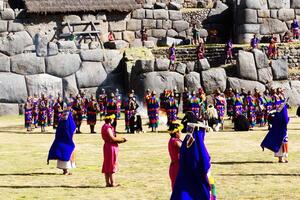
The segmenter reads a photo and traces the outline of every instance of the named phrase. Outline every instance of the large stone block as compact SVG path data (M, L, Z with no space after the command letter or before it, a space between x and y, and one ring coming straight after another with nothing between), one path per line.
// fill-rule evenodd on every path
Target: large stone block
M270 10L258 10L257 13L259 18L269 18L270 16Z
M295 14L294 9L280 9L278 12L278 19L284 21L293 20L295 18Z
M252 50L254 56L256 67L259 69L265 68L269 67L269 62L267 57L265 53L258 49L253 49L255 50Z
M24 27L22 23L15 22L13 21L9 21L8 24L8 32L13 32L24 31Z
M163 58L156 58L155 61L154 67L155 71L168 71L170 62L169 59Z
M82 15L82 20L85 21L95 21L96 20L96 16L91 14L86 14Z
M216 89L220 89L223 92L226 88L226 73L224 69L222 68L212 68L212 69L204 71L202 71L202 79L205 90L208 94L212 94Z
M96 19L99 20L106 21L107 19L106 13L104 12L100 12L96 15Z
M252 80L257 80L257 74L254 57L252 53L240 50L238 53L237 64L237 70L240 78L242 78Z
M281 0L268 0L269 9L278 9L283 8L283 1Z
M92 50L82 50L80 53L81 60L84 61L101 62L104 60L104 50L98 49L94 49Z
M126 30L126 21L124 20L120 21L110 21L109 24L109 31L122 31Z
M187 67L185 63L178 63L176 66L176 71L179 73L184 75L186 71L186 67Z
M105 55L103 65L107 74L108 74L116 70L120 65L121 61L123 57L123 55L121 51L117 50L107 50L106 52L105 50Z
M167 20L169 18L169 14L167 10L163 9L157 9L153 11L153 15L154 19L163 19Z
M78 54L57 54L59 55L48 57L46 59L46 70L49 74L60 77L65 77L70 75L74 73L80 68L81 60Z
M122 49L127 48L129 47L129 43L123 40L121 40L122 38L122 33L121 35L121 39L116 40L107 42L104 45L104 47L110 49Z
M255 87L256 89L257 87L258 91L263 92L265 91L265 86L263 84L256 81L245 80L231 77L228 77L228 87L230 87L239 90L237 91L241 91L241 88L245 88L245 91L253 91Z
M132 69L132 73L136 74L140 74L149 72L153 72L154 70L154 60L137 60L135 63L135 64Z
M133 11L132 14L132 18L139 19L144 19L145 17L145 10L143 9L137 9Z
M271 67L266 68L258 69L258 81L265 84L272 82L273 80L272 70Z
M161 38L166 37L166 35L167 31L163 29L153 29L152 32L152 36L157 38Z
M171 1L168 5L169 10L180 10L182 8L182 4L180 3L175 2L173 1L174 2Z
M267 86L270 88L276 89L278 88L282 88L284 92L291 89L290 82L286 80L282 81L274 81L268 84Z
M257 16L257 11L253 9L243 9L245 10L241 10L240 13L239 20L240 24L254 24L258 23Z
M274 80L283 80L288 78L288 65L287 61L286 61L283 59L279 59L275 60L272 60L271 67L272 65L272 69Z
M183 42L183 40L182 39L167 37L163 37L165 38L161 38L158 42L157 45L160 46L171 46L173 44L177 45L181 45Z
M20 114L19 113L19 105L17 104L4 103L0 103L0 116L16 115Z
M203 59L201 59L196 62L197 68L194 70L198 72L204 71L210 69L210 65L207 59L205 58Z
M107 73L106 73L102 64L103 63L97 62L84 62L83 61L82 66L76 73L76 76L79 89L80 88L96 87L101 85L106 78L107 77Z
M186 63L187 67L186 69L186 73L190 73L190 72L194 71L195 67L195 62L194 61L190 61Z
M296 89L292 88L289 90L285 91L285 97L288 98L288 102L289 106L299 106L300 104L300 94Z
M13 9L9 8L5 8L2 12L1 10L1 19L6 20L14 20L15 18L15 14Z
M189 29L189 23L185 21L174 21L173 24L173 29L177 31L178 32L180 32L185 31Z
M1 52L8 55L13 55L22 53L26 47L33 45L33 41L29 34L25 31L20 31L22 32L17 32L13 35L8 37L4 37L0 38L0 52Z
M48 45L48 56L53 56L58 54L58 48L57 44L53 42L49 42Z
M183 19L182 12L179 11L169 10L169 19L174 21L177 20L182 20Z
M9 72L10 70L10 57L6 56L7 55L0 54L0 72Z
M59 50L75 50L77 49L76 45L74 41L59 41L57 42Z
M292 81L290 81L291 88L295 89L299 92L297 93L300 93L300 81L294 80Z
M262 5L260 0L241 0L240 2L240 6L243 8L255 9L258 10L262 9Z
M2 72L4 73L0 73L0 86L1 84L0 91L0 102L5 103L20 103L25 101L27 96L27 91L26 84L24 76L11 73L6 73Z
M178 32L174 31L176 30L170 29L167 31L167 37L174 37L178 36Z
M145 18L149 19L153 19L153 10L147 10L149 9L145 10Z
M143 19L142 22L143 26L147 28L148 29L156 28L156 20L150 19Z
M201 87L201 83L200 74L196 72L192 72L188 74L184 77L184 80L185 84L184 82L185 87L187 87L189 91L199 91L197 90Z
M127 30L130 31L137 31L141 30L142 22L141 20L133 19L132 19L128 21L127 24Z
M51 95L56 96L59 92L61 95L63 91L62 88L62 79L46 74L39 74L37 75L30 75L26 76L26 80L28 92L30 96L33 96L35 93L38 94L44 93L46 96Z
M162 23L162 28L166 30L168 30L172 28L172 21L170 20L163 20Z
M253 38L253 34L251 33L246 33L242 34L239 34L238 37L238 43L243 44L249 44L252 38Z
M81 20L80 16L76 15L66 15L63 17L63 21L66 22L80 22Z
M43 57L47 56L48 52L48 47L47 49L48 43L48 39L46 35L39 33L35 35L34 40L35 47L37 56Z
M121 34L123 34L123 40L125 40L125 41L130 43L131 42L135 40L135 32L131 31L125 31Z
M240 25L239 28L239 33L243 34L244 33L258 34L260 31L260 25L258 24L242 24L244 25Z
M3 32L7 32L8 30L8 22L4 20L0 20L0 33Z
M62 79L63 89L64 95L65 97L69 97L71 93L72 94L78 94L78 90L77 85L76 78L75 74L68 76Z
M285 23L277 19L272 19L272 18L270 19L263 19L263 22L260 27L260 34L265 35L273 34L278 33L283 33L287 31L288 31L287 27Z
M294 8L299 9L300 7L300 0L291 0L291 8Z
M182 92L184 87L184 76L180 74L179 73L166 71L167 72L153 72L145 73L140 75L135 79L132 80L131 84L133 88L141 98L144 95L144 91L149 88L151 90L155 90L159 95L165 89L171 89L171 90L176 88L179 92Z
M35 53L29 53L27 54L19 54L11 57L11 66L12 72L14 72L18 74L27 75L37 74L44 73L45 71L45 59L42 57L37 57Z

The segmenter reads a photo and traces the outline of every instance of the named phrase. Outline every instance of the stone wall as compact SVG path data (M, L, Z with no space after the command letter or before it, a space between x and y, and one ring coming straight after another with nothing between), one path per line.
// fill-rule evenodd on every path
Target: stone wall
M292 21L295 17L299 18L300 14L300 1L294 0L239 0L241 1L236 1L237 5L235 11L236 35L238 38L236 42L241 43L248 43L253 36L253 34L259 34L263 37L264 36L269 36L273 34L276 34L278 38L284 35L290 28Z

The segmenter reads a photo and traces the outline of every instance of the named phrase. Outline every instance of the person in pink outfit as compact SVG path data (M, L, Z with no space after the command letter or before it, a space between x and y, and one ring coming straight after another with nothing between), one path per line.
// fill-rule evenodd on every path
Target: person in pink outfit
M103 159L102 171L105 175L106 187L112 187L116 186L114 178L114 174L117 170L118 151L119 151L118 145L119 143L123 143L127 141L126 138L122 138L116 137L116 134L114 129L112 125L111 124L112 121L115 117L115 115L107 115L104 120L105 120L105 124L102 127L101 134L104 141L103 151L104 161Z
M178 123L172 123L169 130L170 130L170 135L171 137L168 144L169 156L170 154L171 161L169 169L169 174L171 181L172 190L173 190L175 182L179 169L179 161L180 149L182 142L180 139L181 133L182 128L183 130L183 125L179 125Z

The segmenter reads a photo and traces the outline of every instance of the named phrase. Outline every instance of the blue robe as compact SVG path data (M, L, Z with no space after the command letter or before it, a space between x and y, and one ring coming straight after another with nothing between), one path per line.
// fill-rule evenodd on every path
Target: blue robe
M281 146L284 139L287 135L287 125L289 121L288 113L287 110L287 106L285 105L281 112L276 112L275 116L273 120L271 129L270 130L264 139L261 144L262 149L266 148L276 153L277 152L279 151Z
M204 142L204 138L205 130L200 130L193 133L194 142L188 149L187 143L189 136L186 136L182 144L180 151L180 165L178 174L176 180L171 198L171 200L210 200L210 186L207 174L210 168L210 157L206 149Z
M54 160L69 161L71 157L73 150L74 152L75 145L73 141L73 135L76 129L76 126L73 119L71 111L70 113L69 111L67 120L65 120L61 119L56 130L55 138L53 143L49 151L48 158L48 162L49 164L49 160Z

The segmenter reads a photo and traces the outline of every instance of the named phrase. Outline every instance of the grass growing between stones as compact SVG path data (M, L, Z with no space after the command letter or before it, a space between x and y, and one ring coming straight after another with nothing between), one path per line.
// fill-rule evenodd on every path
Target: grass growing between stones
M77 151L77 169L73 169L73 175L69 176L60 175L60 171L56 169L56 162L52 161L48 167L46 163L47 154L54 137L52 128L48 128L49 134L39 134L38 129L27 135L22 125L24 117L0 117L0 199L99 199L103 200L110 199L169 199L170 193L170 183L168 175L169 159L167 148L167 144L169 137L164 126L158 133L147 133L131 135L122 135L128 138L128 143L120 145L120 170L116 176L117 182L122 186L115 188L105 188L104 178L101 173L102 155L102 147L103 143L99 134L102 123L98 123L96 127L98 134L75 134L75 140ZM289 141L290 155L288 164L279 164L270 151L261 152L260 143L267 132L265 128L257 128L253 131L245 133L237 132L232 132L229 121L226 121L227 128L224 132L216 133L207 133L206 143L212 159L212 172L216 181L218 198L231 200L238 199L300 199L299 183L300 177L300 118L292 118L289 127ZM119 127L119 132L124 132L123 120ZM82 128L84 133L88 133L89 129L86 125Z

